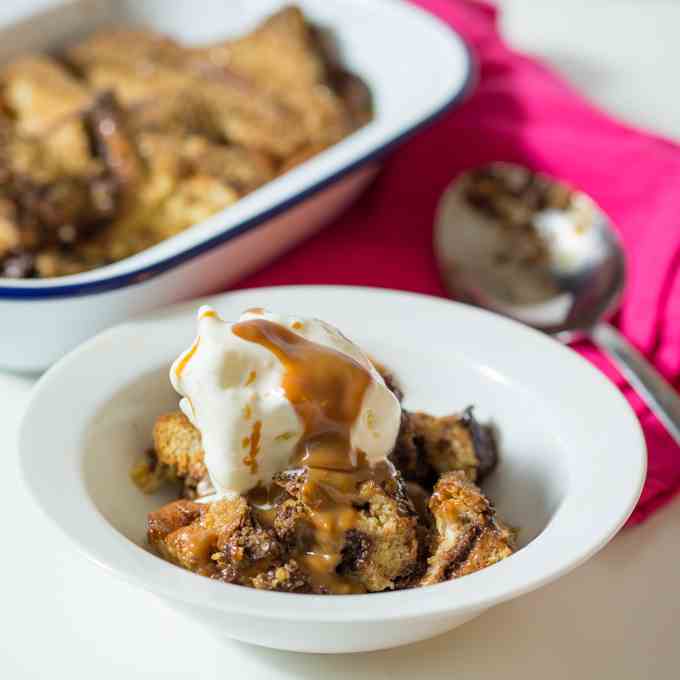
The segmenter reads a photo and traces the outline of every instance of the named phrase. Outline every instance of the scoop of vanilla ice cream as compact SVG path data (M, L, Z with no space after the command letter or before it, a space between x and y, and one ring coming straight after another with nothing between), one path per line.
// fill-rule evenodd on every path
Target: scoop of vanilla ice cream
M217 495L245 493L259 483L268 485L275 474L290 467L291 458L304 432L303 424L281 387L285 368L277 357L262 345L245 340L231 332L234 324L222 320L210 307L202 307L198 313L198 335L191 348L178 357L171 368L170 377L173 387L181 395L180 408L201 433L206 466ZM284 316L251 310L240 317L239 321L262 319L281 325L310 341L336 350L354 359L370 373L371 380L364 394L360 412L350 430L350 444L354 449L363 451L370 465L385 459L393 448L399 431L401 415L400 404L362 350L329 324L319 320ZM248 455L257 450L256 466Z

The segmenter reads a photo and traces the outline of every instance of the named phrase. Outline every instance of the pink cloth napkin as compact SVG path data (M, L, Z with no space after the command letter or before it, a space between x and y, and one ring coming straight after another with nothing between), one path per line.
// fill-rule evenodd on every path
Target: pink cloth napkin
M242 282L239 287L293 283L348 283L397 288L444 296L430 244L435 205L449 181L463 169L495 160L515 161L562 178L590 194L612 218L625 245L630 279L616 325L676 386L680 385L680 192L680 145L623 125L594 108L546 66L507 47L498 34L496 8L469 0L412 0L455 28L467 40L480 66L480 84L469 99L400 149L390 160L374 187L337 223L264 270ZM638 523L670 499L680 488L680 451L662 427L611 366L589 343L575 347L619 385L641 419L649 451L648 479L630 523Z

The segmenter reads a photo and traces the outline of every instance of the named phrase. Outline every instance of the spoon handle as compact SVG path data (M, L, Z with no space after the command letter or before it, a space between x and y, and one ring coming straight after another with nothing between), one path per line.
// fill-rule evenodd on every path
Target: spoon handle
M680 446L680 396L646 359L612 326L604 322L594 327L590 334L592 340L612 361L635 389L639 395L665 426L670 434Z

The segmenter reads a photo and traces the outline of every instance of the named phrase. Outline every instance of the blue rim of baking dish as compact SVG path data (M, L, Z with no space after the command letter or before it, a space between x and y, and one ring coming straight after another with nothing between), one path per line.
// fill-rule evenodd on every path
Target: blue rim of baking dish
M0 286L0 300L46 299L84 296L104 293L145 282L246 233L272 218L284 212L331 185L362 165L381 158L413 135L434 122L445 113L464 100L470 92L477 79L477 67L471 51L465 40L457 34L462 46L465 62L465 77L459 89L434 112L375 149L342 167L333 173L286 200L214 235L198 244L159 261L122 274L94 281L45 287L12 287Z

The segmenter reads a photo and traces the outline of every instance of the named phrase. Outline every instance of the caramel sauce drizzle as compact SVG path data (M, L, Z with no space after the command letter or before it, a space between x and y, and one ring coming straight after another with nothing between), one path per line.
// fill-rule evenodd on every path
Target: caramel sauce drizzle
M256 474L258 470L258 465L256 457L260 450L260 446L262 423L259 419L254 423L252 432L249 438L244 439L244 445L247 439L250 447L248 455L243 459L243 463L250 468L251 474Z
M186 353L177 366L175 372L177 377L180 377L186 366L189 362L196 352L200 343L200 337L196 339L196 340L188 352Z
M357 507L360 503L358 492L361 482L390 473L387 466L380 473L368 466L364 452L353 450L350 441L351 428L359 415L365 392L371 381L370 373L352 358L331 348L309 341L281 325L262 319L239 322L233 326L233 333L244 340L261 345L274 354L284 367L282 389L303 423L304 432L291 460L291 467L305 469L305 479L301 495L310 509L307 535L300 536L295 556L316 588L333 593L365 592L362 585L336 571L341 562L346 533L357 526L359 515ZM249 495L249 500L259 519L265 526L271 526L274 520L276 500L286 493L281 489L256 487Z

